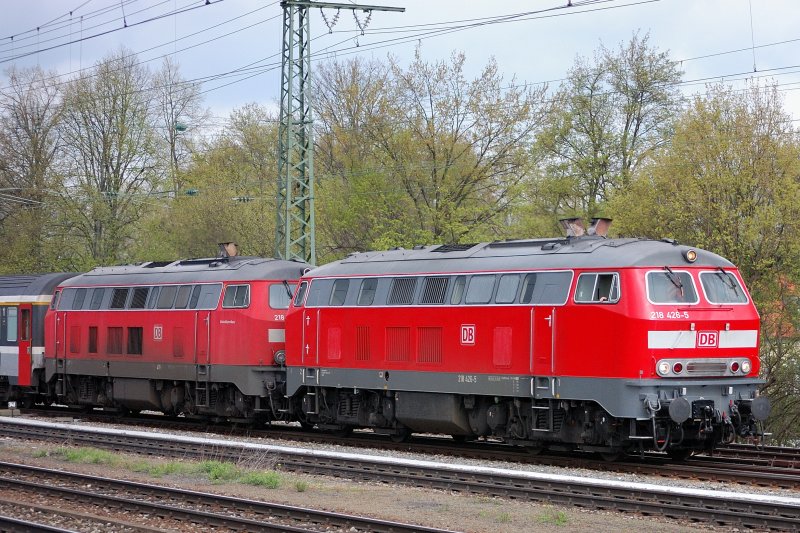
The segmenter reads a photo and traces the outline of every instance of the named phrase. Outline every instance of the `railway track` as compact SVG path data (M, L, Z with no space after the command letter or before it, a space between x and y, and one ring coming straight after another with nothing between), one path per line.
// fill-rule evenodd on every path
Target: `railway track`
M22 438L32 438L100 447L129 452L187 457L208 453L208 447L212 447L218 459L236 460L244 451L274 454L282 469L292 471L423 487L593 509L622 511L734 527L782 530L800 530L800 500L795 499L656 486L644 484L513 471L481 467L470 467L437 463L318 451L215 440L80 427L72 427L18 420L1 419L0 432Z
M140 528L155 531L162 529L186 530L188 526L199 532L208 527L242 531L263 532L353 531L386 532L443 532L439 529L298 507L120 480L4 462L0 462L0 487L7 489L18 499L40 497L44 494L53 499L67 501L80 508L98 506L105 510L114 509L133 517L158 517L157 528ZM123 530L132 526L130 518L120 525ZM97 517L101 524L109 522L108 515Z
M149 428L156 427L192 432L213 433L223 436L255 437L331 445L345 445L350 447L443 456L451 456L469 459L570 468L582 468L603 472L632 473L642 475L778 489L800 490L800 450L793 448L771 447L760 448L746 445L730 445L716 449L713 455L698 455L681 462L675 462L662 454L650 453L639 456L625 456L614 462L605 461L592 454L560 453L554 452L538 455L529 454L525 449L489 441L457 443L448 437L416 436L411 442L397 443L371 432L357 432L345 438L329 433L306 431L294 426L272 426L266 429L228 425L209 425L190 420L153 415L124 417L123 424ZM80 419L107 422L115 420L102 412L78 413L71 411L49 410L50 416L79 415ZM41 415L42 411L32 410L31 414Z

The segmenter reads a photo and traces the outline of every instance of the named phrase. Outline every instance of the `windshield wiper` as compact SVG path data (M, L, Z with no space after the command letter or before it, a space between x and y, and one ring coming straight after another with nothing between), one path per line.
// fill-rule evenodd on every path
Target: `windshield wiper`
M667 276L670 281L681 291L681 294L683 294L683 285L680 279L672 270L668 265L663 268L667 271Z
M730 289L736 290L736 285L732 279L731 280L731 275L727 272L720 266L718 268L719 272L714 273L721 278Z
M282 282L289 298L291 301L292 296L293 296L292 292L288 283L286 280L282 280Z

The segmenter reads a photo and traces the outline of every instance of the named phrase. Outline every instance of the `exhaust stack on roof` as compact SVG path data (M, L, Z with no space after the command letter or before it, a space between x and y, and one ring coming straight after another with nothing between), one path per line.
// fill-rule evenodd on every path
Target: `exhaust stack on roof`
M591 224L587 231L587 235L595 235L599 236L606 237L612 221L612 219L606 218L592 218Z
M559 221L563 228L566 232L568 237L579 237L585 235L585 230L582 219L578 217L569 218L561 219Z

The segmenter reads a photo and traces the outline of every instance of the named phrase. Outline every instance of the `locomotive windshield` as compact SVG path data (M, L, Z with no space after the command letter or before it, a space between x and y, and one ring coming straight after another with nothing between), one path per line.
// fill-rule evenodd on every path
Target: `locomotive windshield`
M710 303L719 304L742 304L748 301L743 289L734 275L720 270L715 272L704 272L700 274L700 280L707 298Z
M296 286L296 284L292 284L285 281L281 283L276 283L269 286L269 306L273 309L288 309L290 302Z
M688 272L679 272L670 270L647 272L647 291L649 300L653 303L660 304L677 304L682 303L693 304L698 302L698 297L694 282L691 276Z

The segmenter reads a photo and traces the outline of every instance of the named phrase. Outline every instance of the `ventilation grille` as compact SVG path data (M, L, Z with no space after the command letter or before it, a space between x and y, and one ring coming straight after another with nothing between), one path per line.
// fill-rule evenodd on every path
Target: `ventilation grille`
M445 296L448 285L449 278L445 277L434 277L426 279L423 294L420 303L423 304L442 304L445 300Z
M512 327L495 327L493 337L493 362L496 367L507 367L511 365L512 335Z
M389 305L396 305L411 304L413 300L414 291L416 283L416 278L398 278L394 280L388 302Z
M442 363L442 328L434 327L420 327L418 330L418 362L423 363Z
M410 329L407 327L388 327L386 330L386 361L409 361L410 349Z
M329 327L327 333L327 356L328 360L341 360L341 327Z
M356 326L356 361L368 361L370 358L369 326Z
M431 252L445 253L452 252L464 251L468 250L476 245L475 242L471 244L448 244L440 246Z
M728 365L724 362L698 362L689 362L686 366L687 375L708 376L723 376L727 374Z

